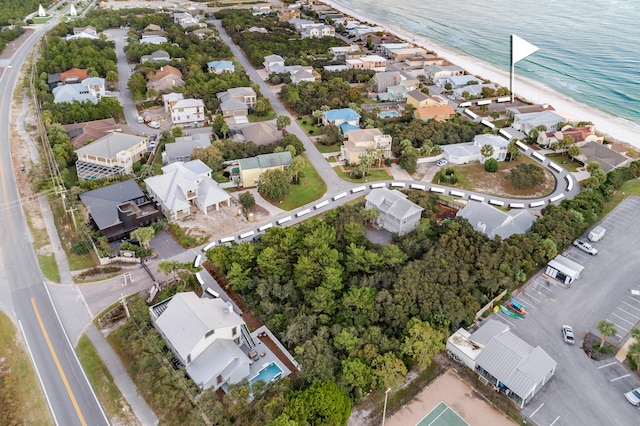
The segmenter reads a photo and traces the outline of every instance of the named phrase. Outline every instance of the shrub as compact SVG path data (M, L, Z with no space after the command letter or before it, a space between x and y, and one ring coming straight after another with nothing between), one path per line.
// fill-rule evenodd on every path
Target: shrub
M89 253L92 243L90 240L82 240L72 246L72 249L75 254L82 255Z
M484 163L484 170L490 173L494 173L498 171L499 166L498 161L494 158L488 158Z
M386 158L384 161L384 162L387 167L391 166L392 162L391 158Z
M513 169L507 177L507 178L514 186L514 187L519 189L526 188L530 188L534 186L542 184L544 180L544 170L539 166L532 164L520 164Z

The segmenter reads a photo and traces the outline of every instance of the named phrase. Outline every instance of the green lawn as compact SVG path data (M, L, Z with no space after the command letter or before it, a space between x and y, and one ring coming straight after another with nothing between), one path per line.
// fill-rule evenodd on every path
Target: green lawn
M325 145L319 143L315 144L315 145L319 152L324 153L328 153L339 152L340 150L341 144Z
M0 390L4 393L3 400L2 414L3 424L53 425L54 423L52 419L39 383L32 366L31 361L22 344L17 342L16 338L19 334L15 326L5 314L0 311L0 370L7 373L2 375L0 382Z
M315 136L319 135L320 131L320 127L315 124L315 119L310 116L304 116L297 119L298 123L308 135Z
M612 211L616 206L630 195L640 195L640 180L635 179L625 182L615 194L611 197L609 201L605 203L604 208L603 217Z
M78 357L89 380L98 398L108 417L112 420L115 418L127 423L128 418L122 413L131 413L131 409L113 380L113 378L93 345L87 336L83 335L78 342L77 351Z
M384 169L380 170L370 170L368 175L365 178L357 179L350 177L349 172L342 172L339 167L333 167L338 176L344 180L355 183L364 183L374 181L389 180L394 178Z
M546 155L549 159L570 172L576 172L580 166L581 167L583 165L570 159L569 159L567 154L552 154L548 154Z
M282 202L273 204L282 209L289 211L309 203L318 199L326 193L326 184L315 169L308 160L305 155L305 167L303 170L304 177L301 179L301 183L296 185L292 185L289 193Z
M272 120L276 118L276 114L275 111L271 110L265 115L260 116L253 113L248 114L248 118L249 122L260 122L265 121Z
M38 260L43 274L48 280L53 282L60 283L60 276L56 261L54 253L49 255L38 255Z

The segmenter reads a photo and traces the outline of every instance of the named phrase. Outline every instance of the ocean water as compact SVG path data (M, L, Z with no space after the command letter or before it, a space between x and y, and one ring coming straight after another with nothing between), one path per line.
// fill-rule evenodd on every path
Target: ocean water
M360 12L364 16L381 23L396 27L424 37L450 51L457 51L507 71L510 65L510 35L515 34L538 47L539 51L516 64L516 73L537 81L575 100L640 126L640 11L640 3L636 0L495 0L487 1L449 0L445 1L423 0L333 0L338 4Z

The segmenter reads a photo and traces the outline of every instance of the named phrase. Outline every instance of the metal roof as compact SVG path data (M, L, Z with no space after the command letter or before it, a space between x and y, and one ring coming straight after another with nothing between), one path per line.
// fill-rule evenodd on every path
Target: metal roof
M378 188L373 190L366 196L366 200L375 206L379 210L386 213L387 215L400 220L410 217L420 212L424 209L410 201L406 199L407 195L398 191L385 188Z
M535 391L538 386L542 384L543 380L555 370L557 363L540 347L533 347L509 331L507 331L492 338L476 360L476 364L492 375L520 397L524 399Z
M477 330L469 336L469 340L479 346L485 347L492 338L509 330L509 326L501 322L491 319L487 319L489 320L484 321L482 326Z

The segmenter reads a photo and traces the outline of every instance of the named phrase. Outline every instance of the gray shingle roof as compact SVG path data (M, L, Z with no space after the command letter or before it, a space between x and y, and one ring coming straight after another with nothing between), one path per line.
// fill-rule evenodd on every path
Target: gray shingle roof
M490 238L494 238L497 234L504 239L513 234L524 234L530 229L536 218L526 210L513 210L508 213L484 203L468 203L464 208L459 211L457 215L461 217L466 218L469 222L477 231L485 233Z
M146 140L146 137L132 135L116 132L107 135L75 151L80 155L81 154L90 155L102 158L107 158L111 159L116 158L116 153L127 150L145 140Z
M398 191L385 188L378 188L373 190L366 196L366 200L375 205L378 210L386 212L388 215L401 220L412 216L420 212L424 209L410 201L406 199L407 195Z
M108 186L80 194L80 198L99 229L104 229L112 226L120 222L118 215L117 206L125 202L137 199L146 196L135 181L132 179L113 184Z

